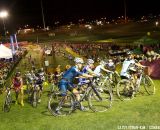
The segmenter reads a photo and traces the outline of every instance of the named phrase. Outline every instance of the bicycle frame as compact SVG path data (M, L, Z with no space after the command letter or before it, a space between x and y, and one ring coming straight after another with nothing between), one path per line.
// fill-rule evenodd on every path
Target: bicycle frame
M9 112L11 107L12 100L11 93L11 88L8 88L7 86L6 91L7 92L3 106L3 111L5 112Z
M133 81L130 77L130 81L131 80L134 86L135 92L138 92L140 88L142 80L145 75L144 73L144 69L142 67L139 71L139 78L136 79L136 82L133 82ZM138 83L137 84L137 82L138 82Z

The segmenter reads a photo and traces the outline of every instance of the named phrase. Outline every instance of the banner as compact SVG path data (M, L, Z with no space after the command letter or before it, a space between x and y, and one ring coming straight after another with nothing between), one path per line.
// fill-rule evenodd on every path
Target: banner
M18 45L17 38L16 34L15 33L14 36L16 47L17 51L19 47Z
M12 52L13 56L15 53L15 49L13 40L13 36L10 36L10 45Z
M146 61L142 62L143 65L148 66L148 75L152 78L156 79L160 79L160 59L156 60L154 60L150 62L148 61Z

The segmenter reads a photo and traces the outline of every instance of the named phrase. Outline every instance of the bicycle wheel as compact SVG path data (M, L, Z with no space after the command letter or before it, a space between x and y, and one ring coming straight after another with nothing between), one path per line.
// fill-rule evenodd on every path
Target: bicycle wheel
M146 75L143 80L144 87L146 91L149 95L151 95L155 94L155 86L152 79L147 75Z
M134 96L134 88L133 83L126 79L122 79L117 85L116 91L118 96L121 100L129 100L133 98Z
M48 102L48 109L50 113L54 116L65 116L71 114L74 109L73 107L75 106L73 104L74 100L72 95L67 95L66 97L62 97L60 93L56 92L53 92L50 96Z
M4 112L9 112L11 108L11 106L12 100L11 95L7 95L4 102L3 107L4 108L2 108Z
M32 95L32 105L33 107L37 107L38 102L37 95L38 97L37 93L38 95L37 91L34 91Z
M104 87L95 87L89 91L88 96L88 102L90 109L94 112L103 112L107 110L111 107L112 103L112 95L111 91Z
M115 88L116 86L120 80L120 74L119 76L118 72L115 72L112 77L113 84L112 84Z

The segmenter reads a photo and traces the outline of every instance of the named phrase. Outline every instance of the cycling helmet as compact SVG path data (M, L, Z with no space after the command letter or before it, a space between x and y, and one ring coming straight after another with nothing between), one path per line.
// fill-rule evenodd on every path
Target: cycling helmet
M100 65L106 65L106 62L102 60L101 62L100 60Z
M44 68L40 68L40 71L43 72L44 70Z
M20 77L21 73L20 72L16 72L15 77Z
M108 60L109 62L113 62L113 60L111 59Z
M65 67L67 71L71 66L72 65L67 65Z
M77 64L81 63L82 65L84 62L82 58L76 57L74 60L75 63Z
M94 62L95 61L91 59L87 59L87 64L93 64Z

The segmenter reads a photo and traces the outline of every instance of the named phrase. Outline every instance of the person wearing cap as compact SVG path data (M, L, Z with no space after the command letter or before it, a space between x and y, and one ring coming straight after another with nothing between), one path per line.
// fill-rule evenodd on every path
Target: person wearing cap
M13 80L13 87L15 91L16 95L16 100L15 104L19 103L18 102L18 97L20 93L20 102L21 106L24 106L23 99L24 94L23 93L23 82L20 72L17 72L14 77Z
M72 91L75 95L77 100L79 101L80 100L80 96L77 89L74 88L73 81L74 78L80 75L81 76L88 78L94 77L93 76L80 72L80 70L82 67L82 65L84 62L82 58L77 57L74 59L75 65L75 66L70 67L63 75L60 81L58 86L62 96L66 96L67 92L67 90L72 90ZM83 110L84 108L81 103L81 108L79 109ZM58 113L58 110L57 111Z

